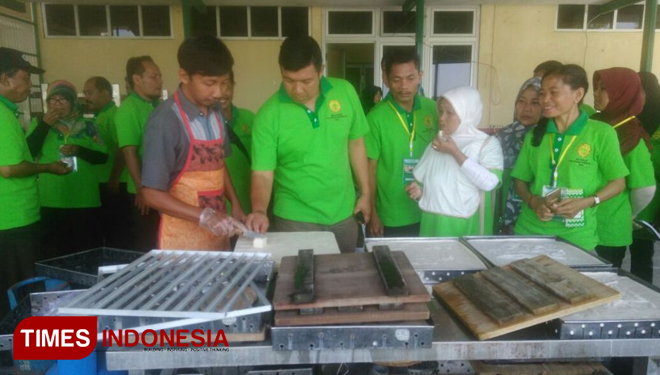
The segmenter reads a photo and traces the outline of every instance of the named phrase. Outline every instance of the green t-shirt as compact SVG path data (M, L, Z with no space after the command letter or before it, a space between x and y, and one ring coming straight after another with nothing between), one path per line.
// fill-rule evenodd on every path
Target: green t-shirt
M41 174L38 181L39 193L39 202L42 207L59 208L91 208L100 206L99 183L98 175L94 165L77 156L77 170L66 175L60 176L49 174ZM83 129L67 138L66 143L80 146L92 150L107 153L107 148L103 143L92 120L81 119L85 124ZM47 164L60 160L59 150L61 146L65 144L65 137L53 128L50 128L47 134L40 152L37 156L40 164ZM32 122L28 134L32 132L38 124L36 117Z
M32 176L7 178L0 176L0 224L0 230L6 230L21 227L35 223L40 220L37 184L37 175ZM25 161L31 161L31 155L26 141L25 134L17 118L17 105L0 95L0 166L8 166L17 165Z
M101 165L96 165L95 168L99 176L99 182L103 183L107 183L111 174L115 158L115 153L117 149L118 145L116 126L114 119L114 117L118 109L115 103L112 101L97 113L94 119L95 124L108 151L108 158L107 162ZM127 171L125 168L122 172L120 179L121 182L126 182L128 177Z
M598 221L598 225L599 245L608 246L626 246L632 244L632 209L630 199L630 192L631 190L655 185L651 155L644 141L640 140L639 144L623 158L626 165L630 173L626 178L626 187L623 192L603 203L598 207L596 216Z
M483 224L482 223L482 217L481 210L477 210L471 217L467 218L454 217L422 211L420 229L420 237L456 237L486 235L492 235L494 230L495 220L494 206L492 200L496 190L495 188L493 191L483 192ZM502 181L502 170L488 170L497 176ZM483 226L483 234L481 230Z
M114 118L116 129L119 149L130 145L138 147L138 155L142 160L143 152L143 144L145 128L149 116L159 102L149 102L133 92L128 96L116 111ZM136 188L135 183L129 174L127 184L127 189L129 193L136 194Z
M379 216L385 226L396 227L418 223L421 218L421 212L417 202L409 198L405 190L404 175L404 159L420 159L428 145L434 138L438 130L438 117L436 105L434 101L419 95L414 98L413 112L407 112L396 103L392 96L388 95L385 99L372 108L367 117L370 127L370 131L365 137L365 142L368 158L378 161L376 174L377 178L376 208ZM414 126L415 132L412 155L410 151L410 136Z
M656 190L652 201L638 214L636 219L640 220L644 220L652 224L655 221L657 214L660 209L660 183L658 183L660 180L660 131L656 131L653 136L651 141L653 148L651 155L653 167L654 167L654 173L656 184Z
M286 93L283 86L261 107L256 116L253 129L252 166L253 171L274 171L274 213L283 219L328 225L344 220L352 215L356 197L349 158L349 141L361 138L368 132L368 124L355 89L345 80L323 77L321 81L321 93L316 103L316 111L311 111L305 106L295 103Z
M227 129L233 131L242 145L240 148L238 143L232 140L231 145L232 149L232 153L225 161L233 185L244 212L249 213L251 209L250 191L251 187L251 162L252 130L254 119L254 113L246 109L243 109L232 106L232 116L231 121L226 121ZM228 212L231 212L231 204L227 201Z
M566 151L564 160L559 163L557 187L582 189L585 197L592 196L610 181L627 176L628 172L620 152L616 131L607 124L589 119L585 113L581 112L580 116L563 134L559 134L554 121L550 118L545 136L538 147L532 147L532 132L527 134L518 160L512 173L512 177L529 183L531 192L538 196L542 196L544 186L551 185L552 169L551 165L552 155L561 155ZM527 235L555 235L588 250L592 250L598 243L597 225L595 213L596 209L591 208L585 209L585 222L583 226L569 227L562 221L541 221L530 207L525 204L514 230L516 234ZM560 156L554 159L559 161Z

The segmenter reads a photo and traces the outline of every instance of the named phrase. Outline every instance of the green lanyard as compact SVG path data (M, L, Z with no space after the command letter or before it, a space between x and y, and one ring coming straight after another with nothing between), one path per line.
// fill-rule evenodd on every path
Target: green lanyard
M388 103L399 119L402 126L406 132L410 136L409 141L409 150L410 158L413 158L413 142L415 137L416 129L416 119L417 117L415 113L413 115L413 122L412 133L411 133L408 125L399 112L392 103L393 102L388 102Z

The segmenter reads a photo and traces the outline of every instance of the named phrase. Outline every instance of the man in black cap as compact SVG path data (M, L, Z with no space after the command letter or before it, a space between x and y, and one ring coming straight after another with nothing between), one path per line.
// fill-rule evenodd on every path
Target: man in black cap
M40 74L45 71L33 66L25 59L20 51L2 47L0 51L0 258L5 266L0 271L0 316L4 316L9 310L6 290L18 281L31 277L33 273L34 262L40 260L39 241L39 204L37 188L37 173L67 174L71 171L62 161L48 164L33 164L33 158L27 144L24 131L18 120L19 113L17 103L23 102L28 98L32 84L30 78L30 74Z

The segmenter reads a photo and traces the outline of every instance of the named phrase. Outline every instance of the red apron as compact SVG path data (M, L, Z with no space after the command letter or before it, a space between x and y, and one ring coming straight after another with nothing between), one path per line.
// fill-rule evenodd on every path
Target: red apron
M187 115L183 110L177 92L174 96L175 103L182 119L189 137L190 143L185 165L175 180L170 190L170 194L184 203L202 208L209 207L222 214L226 214L224 191L224 175L225 171L224 150L224 133L216 140L199 140L194 137ZM163 214L161 218L159 236L159 249L196 250L230 250L229 238L225 236L216 236L204 228L200 227L198 223ZM219 127L223 123L216 115Z

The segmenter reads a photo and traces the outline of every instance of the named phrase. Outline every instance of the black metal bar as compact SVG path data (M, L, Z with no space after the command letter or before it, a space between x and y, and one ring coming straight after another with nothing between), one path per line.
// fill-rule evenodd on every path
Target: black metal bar
M292 296L292 303L309 303L314 301L314 254L312 249L307 249L298 251L297 264L294 280L294 293Z
M373 246L373 256L384 286L388 296L404 296L409 295L409 291L400 269L396 261L393 257L388 246Z

